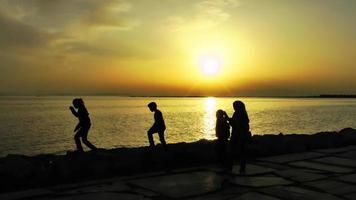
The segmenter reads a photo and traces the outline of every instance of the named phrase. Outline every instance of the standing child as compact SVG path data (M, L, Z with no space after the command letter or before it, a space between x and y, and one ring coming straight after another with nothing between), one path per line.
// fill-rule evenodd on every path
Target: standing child
M148 131L147 133L149 142L150 143L150 147L154 147L155 146L153 138L153 134L158 132L159 138L164 149L167 151L167 147L164 136L164 132L166 128L163 116L161 111L157 109L157 104L154 102L152 102L148 104L148 106L151 112L154 112L154 122L152 126Z
M228 140L230 136L230 126L228 122L228 118L226 112L222 110L217 110L216 115L216 125L215 130L217 139L216 144L216 148L217 156L219 161L224 168L227 164L226 160L227 156L227 152Z
M250 130L248 113L247 113L245 105L242 101L236 101L234 102L233 103L234 113L232 117L233 118L228 118L232 129L231 137L229 146L230 152L229 165L229 169L232 170L235 157L236 152L237 153L240 161L240 174L245 174L246 168L246 158L247 154L246 149L247 142L251 140L251 134Z
M83 147L82 147L80 139L82 139L82 142L88 147L92 150L96 150L97 149L93 144L89 142L87 138L89 130L91 126L91 122L89 116L89 114L84 104L84 102L81 98L77 98L73 100L73 106L70 106L70 109L73 115L79 119L79 122L73 131L76 132L74 138L78 152L83 152Z

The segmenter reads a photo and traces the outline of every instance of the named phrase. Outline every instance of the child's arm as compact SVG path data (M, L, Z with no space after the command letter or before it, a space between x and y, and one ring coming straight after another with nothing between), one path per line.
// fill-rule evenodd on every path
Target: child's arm
M232 117L231 119L225 111L224 110L224 115L228 122L229 120L229 123L232 119Z
M72 113L75 117L78 117L78 113L75 111L74 107L71 106L69 107Z
M74 131L75 133L80 127L80 123L78 123L75 128Z

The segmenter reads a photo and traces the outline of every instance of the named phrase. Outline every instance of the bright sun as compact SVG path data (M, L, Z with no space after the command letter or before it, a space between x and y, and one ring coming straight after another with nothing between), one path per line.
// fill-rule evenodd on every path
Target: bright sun
M210 55L208 56L202 56L199 60L199 66L201 67L202 73L206 76L215 76L219 73L222 63L221 65L221 60L216 56Z

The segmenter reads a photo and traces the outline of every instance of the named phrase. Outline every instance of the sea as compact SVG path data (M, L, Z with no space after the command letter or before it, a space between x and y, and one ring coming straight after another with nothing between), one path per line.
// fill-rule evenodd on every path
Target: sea
M298 98L247 98L231 97L227 98L215 97L129 97L107 96L82 96L91 117L92 124L88 139L99 148L138 147L148 145L147 132L153 122L153 115L147 107L148 102L155 101L162 112L166 123L167 129L165 133L167 143L191 142L203 139L211 140L215 139L215 114L218 109L224 110L232 117L233 111L232 103L236 100L240 100L245 103L250 119L250 126L253 135L276 134L311 134L326 131L338 131L346 127L356 127L356 99ZM69 110L74 96L1 96L0 101L0 156L5 156L9 154L16 154L33 155L50 153L55 154L64 154L68 151L75 150L74 135L73 131L78 121ZM159 142L157 134L155 134L155 141Z

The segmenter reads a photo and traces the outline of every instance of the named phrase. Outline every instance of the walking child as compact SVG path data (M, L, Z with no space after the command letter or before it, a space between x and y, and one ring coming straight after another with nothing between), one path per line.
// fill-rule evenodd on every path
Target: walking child
M89 114L85 106L84 102L81 98L77 98L73 100L73 106L70 106L70 109L73 115L78 118L79 122L76 126L74 130L76 133L74 137L74 138L78 152L83 152L83 148L81 144L81 140L86 146L92 150L96 150L97 149L93 144L89 142L87 138L89 130L91 126L91 121L89 117Z
M166 150L167 152L167 147L166 142L164 137L164 133L166 128L163 116L161 111L157 109L157 104L154 102L152 102L148 104L148 108L149 108L151 112L154 112L154 122L152 126L148 131L147 134L150 145L150 147L154 147L155 145L153 138L153 134L156 133L158 133L160 141L165 151Z

